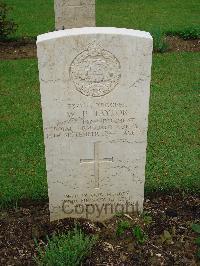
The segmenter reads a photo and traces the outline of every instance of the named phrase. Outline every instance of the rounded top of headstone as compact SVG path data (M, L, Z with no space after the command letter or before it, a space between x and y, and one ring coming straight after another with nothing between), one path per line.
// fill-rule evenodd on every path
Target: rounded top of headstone
M53 39L78 35L84 35L99 34L103 34L124 35L141 38L152 39L152 37L149 32L142 31L130 29L123 28L107 27L85 27L81 28L76 28L63 30L46 33L38 36L37 39L37 43L50 40Z

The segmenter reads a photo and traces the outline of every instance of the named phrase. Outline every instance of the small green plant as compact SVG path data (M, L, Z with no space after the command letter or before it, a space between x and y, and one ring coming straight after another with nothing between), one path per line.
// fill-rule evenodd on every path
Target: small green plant
M172 236L169 231L165 230L164 230L163 234L160 236L160 240L163 245L163 243L170 244L172 243Z
M141 216L141 217L146 225L148 225L152 223L153 221L152 216L150 216L147 212L143 212Z
M119 218L121 218L125 215L124 214L123 212L119 212L115 213L115 216Z
M127 221L119 221L117 226L116 233L117 236L122 236L125 232L127 230L131 228L129 227L131 227L129 222Z
M179 36L179 37L185 39L183 40L195 39L199 39L200 37L200 27L188 27L182 30L176 31L171 31L167 33L168 35Z
M38 254L35 258L37 265L44 266L48 265L49 266L75 266L80 264L86 256L90 253L92 246L96 243L97 237L91 236L93 237L85 236L82 231L75 228L74 231L71 231L66 234L54 236L50 239L47 236L47 245L43 248L37 244L37 250Z
M150 33L152 33L153 41L153 47L155 48L153 48L155 52L159 52L162 53L167 51L168 47L168 45L166 41L165 34L159 29L155 29Z
M5 3L1 2L0 3L0 40L4 40L9 38L8 37L12 34L15 33L17 28L17 24L11 19L8 18L8 14L10 10L10 9Z
M191 227L193 231L199 234L200 234L200 224L192 224Z
M133 234L136 239L136 241L140 244L144 244L147 239L147 236L143 231L140 226L136 225L138 226L135 226L132 230Z
M198 234L197 238L195 239L195 243L198 247L197 254L197 256L200 260L200 224L192 224L191 226L192 230Z

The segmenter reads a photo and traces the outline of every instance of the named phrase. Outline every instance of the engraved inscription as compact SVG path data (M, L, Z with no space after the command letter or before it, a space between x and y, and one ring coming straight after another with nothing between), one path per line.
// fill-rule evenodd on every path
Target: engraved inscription
M99 189L99 164L102 163L109 162L113 162L113 156L112 158L108 158L100 159L99 156L99 142L95 142L94 145L94 159L80 159L80 163L82 164L83 163L93 163L94 165L95 184L95 189Z
M132 136L141 135L141 130L136 121L135 117L129 112L125 103L115 102L109 102L105 103L101 102L91 102L87 104L83 103L71 103L66 105L68 109L65 113L65 119L58 121L54 124L49 127L44 128L46 137L49 139L64 137L71 138L93 137L116 136L121 136L125 138L128 136Z
M87 49L75 57L75 58L71 64L70 69L70 77L74 84L77 90L86 96L98 97L103 96L111 92L116 86L118 84L121 77L121 71L120 64L117 58L113 54L108 51L104 50L100 45L93 41L87 48Z

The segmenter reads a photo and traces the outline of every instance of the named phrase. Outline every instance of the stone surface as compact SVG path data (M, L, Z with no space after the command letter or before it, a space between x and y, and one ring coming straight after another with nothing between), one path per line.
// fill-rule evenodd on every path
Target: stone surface
M91 27L95 26L95 0L54 0L55 20L55 26L56 30L66 28L64 29L82 27Z
M49 194L51 221L67 217L81 217L100 221L109 218L117 212L130 212L143 209L145 171L149 102L152 53L152 39L149 33L125 29L107 28L81 28L50 33L39 36L37 41L39 66L44 135Z

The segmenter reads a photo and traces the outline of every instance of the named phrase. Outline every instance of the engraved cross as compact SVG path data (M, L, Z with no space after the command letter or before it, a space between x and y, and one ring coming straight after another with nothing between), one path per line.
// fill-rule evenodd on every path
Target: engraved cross
M100 159L99 156L99 146L100 142L95 142L94 145L94 159L80 159L80 162L81 164L86 163L90 163L94 164L94 168L95 184L95 189L99 189L99 164L102 163L111 162L112 164L113 160L113 156L112 158L106 158Z

